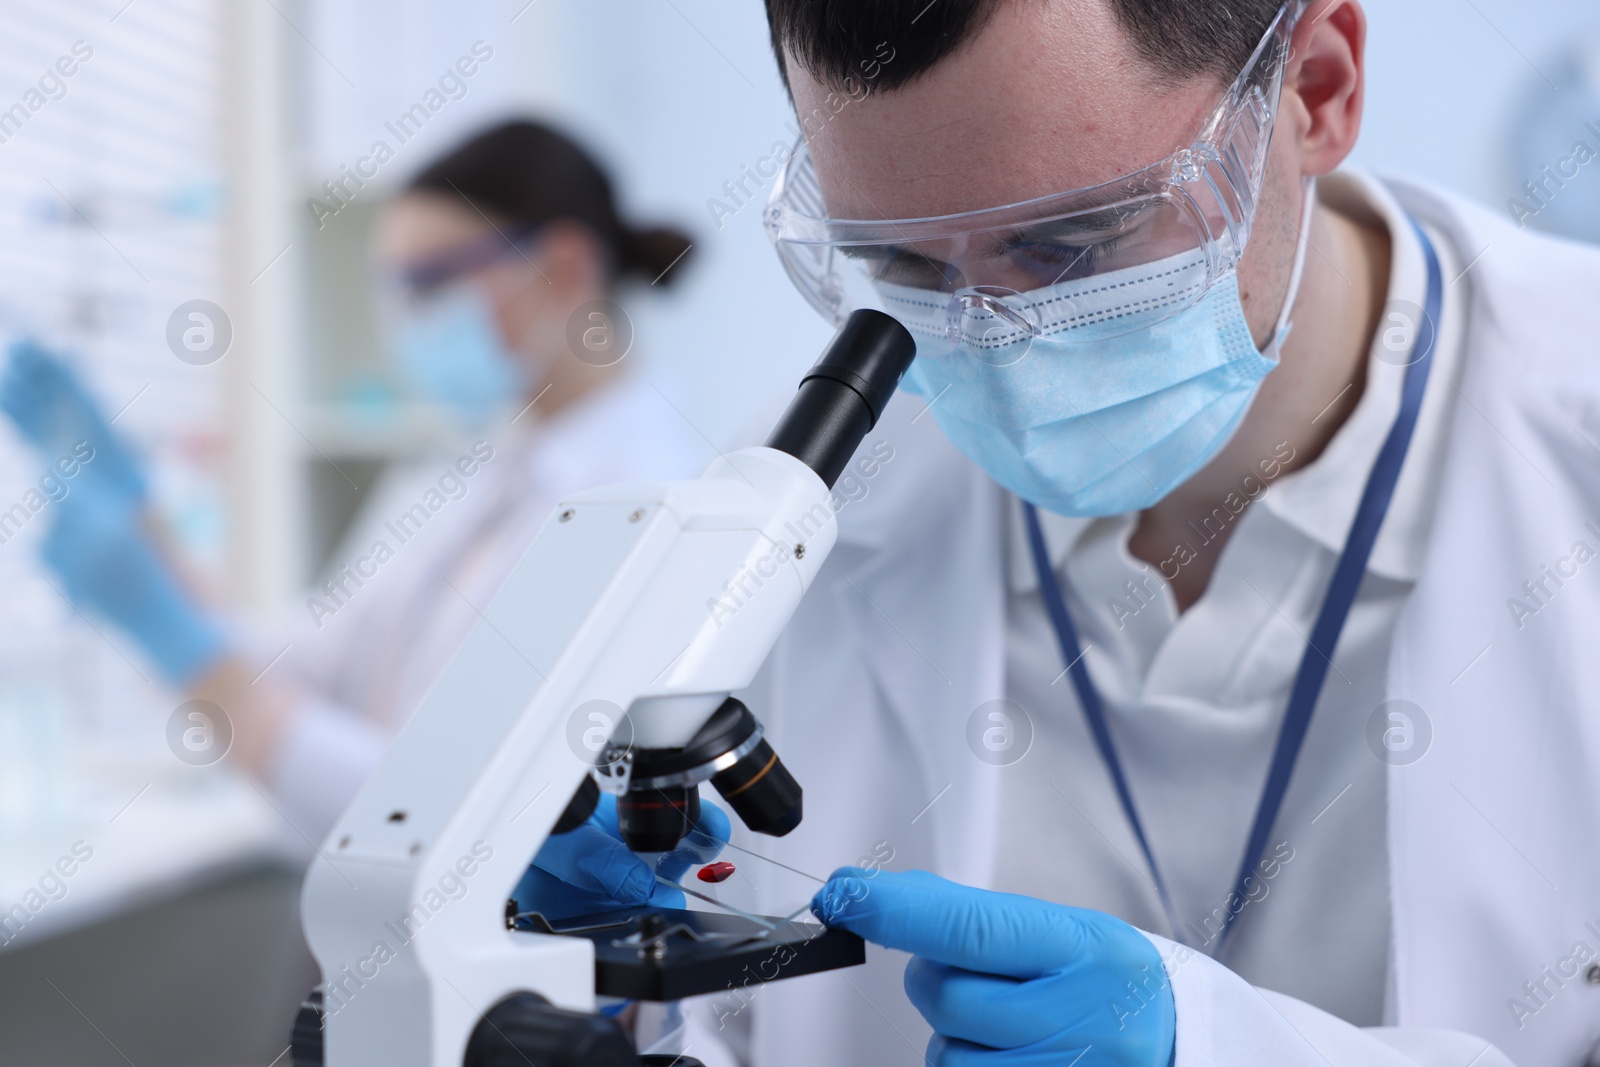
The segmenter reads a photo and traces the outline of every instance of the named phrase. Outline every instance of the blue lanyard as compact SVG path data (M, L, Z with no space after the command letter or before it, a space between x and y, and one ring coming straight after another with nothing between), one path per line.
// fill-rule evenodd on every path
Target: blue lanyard
M1380 528L1387 513L1416 424L1432 362L1442 302L1442 274L1436 251L1425 232L1413 222L1426 258L1428 277L1424 322L1420 322L1403 383L1400 409L1370 473L1350 530L1321 609L1300 662L1234 889L1242 900L1247 896L1248 880L1262 856L1280 810L1338 641L1361 583ZM1101 701L1090 677L1080 643L1047 551L1037 512L1033 504L1023 504L1027 532L1045 606L1092 735L1152 875L1175 938L1183 940L1172 903L1136 807ZM1229 906L1218 939L1219 953L1240 910Z

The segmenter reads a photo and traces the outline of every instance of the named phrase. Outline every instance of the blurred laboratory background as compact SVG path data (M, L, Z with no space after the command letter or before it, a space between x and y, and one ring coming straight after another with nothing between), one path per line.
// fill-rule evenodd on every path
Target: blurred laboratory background
M63 354L145 466L166 536L234 626L267 642L259 662L270 671L280 619L307 613L306 594L384 470L457 448L452 422L393 369L373 276L373 236L380 206L424 166L481 128L513 116L536 117L572 134L613 174L626 216L677 227L693 240L670 296L644 279L617 294L633 336L625 358L686 439L696 466L745 439L793 386L831 332L789 286L761 228L773 163L798 133L770 53L761 3L743 0L4 0L0 19L0 325L7 338L26 331ZM284 1053L292 1009L314 979L294 919L299 872L317 834L225 760L201 766L175 755L170 724L183 700L114 626L74 608L37 555L52 514L24 503L49 471L8 422L0 432L0 910L0 987L0 1063L266 1065ZM1372 0L1366 127L1355 163L1444 183L1525 225L1600 241L1600 14L1592 0ZM202 343L182 343L198 322Z

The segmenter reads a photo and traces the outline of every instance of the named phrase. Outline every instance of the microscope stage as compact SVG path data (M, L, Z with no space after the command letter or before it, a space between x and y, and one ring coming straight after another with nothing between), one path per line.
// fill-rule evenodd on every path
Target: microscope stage
M654 1001L671 1001L865 963L865 942L845 930L827 928L818 924L767 919L775 928L769 930L739 915L644 906L566 919L548 924L550 933L588 938L595 945L595 988L598 995ZM520 919L516 928L529 931L542 929L542 917Z

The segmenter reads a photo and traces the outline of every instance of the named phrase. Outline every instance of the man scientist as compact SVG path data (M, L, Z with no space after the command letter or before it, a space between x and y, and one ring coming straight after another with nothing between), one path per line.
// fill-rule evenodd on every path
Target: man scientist
M837 871L816 895L816 914L885 948L859 969L714 998L708 1023L753 1063L921 1063L948 1065L1571 1065L1591 1063L1600 1033L1600 664L1587 646L1600 631L1600 300L1600 250L1539 237L1435 189L1338 169L1356 142L1363 110L1365 17L1357 0L765 0L780 66L806 129L764 219L792 280L830 320L867 305L895 314L916 336L919 356L878 430L896 459L841 519L840 542L748 698L808 791L806 820L780 847L791 868L825 871L851 854L893 861Z

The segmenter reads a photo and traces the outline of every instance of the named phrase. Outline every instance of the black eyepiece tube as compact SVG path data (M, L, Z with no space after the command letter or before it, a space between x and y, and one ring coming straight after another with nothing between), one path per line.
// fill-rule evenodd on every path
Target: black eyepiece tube
M802 380L798 393L766 441L767 446L792 455L808 465L831 488L868 432L875 425L916 353L912 335L891 316L871 309L860 309L852 313L819 360Z

